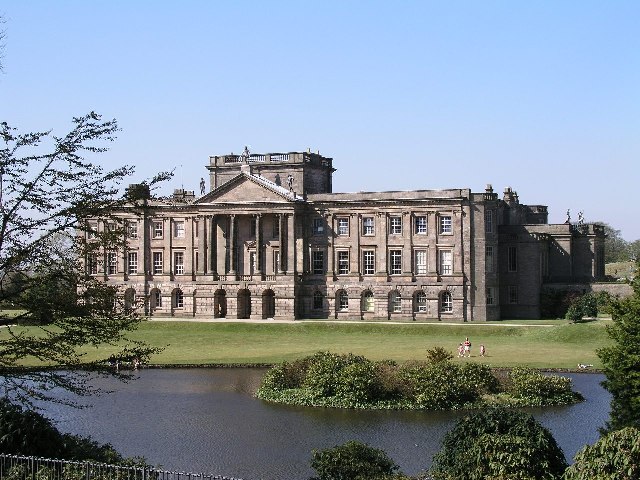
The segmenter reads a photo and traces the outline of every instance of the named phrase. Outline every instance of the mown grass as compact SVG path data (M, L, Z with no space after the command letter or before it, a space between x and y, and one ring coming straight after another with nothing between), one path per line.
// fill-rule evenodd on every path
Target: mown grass
M598 369L601 365L595 350L610 343L604 328L611 320L600 320L572 325L566 321L528 321L449 325L439 324L404 324L320 322L304 321L292 323L214 323L179 321L144 321L130 337L165 349L152 357L151 363L165 365L277 363L286 360L292 360L322 351L362 355L373 360L391 359L398 361L424 359L427 349L440 345L455 354L458 344L468 336L472 343L472 358L458 361L479 361L496 367L527 366L538 368L576 368L579 363L592 364ZM85 349L87 360L104 356L114 349L107 347ZM484 344L487 350L487 357L479 357L479 344ZM5 338L6 332L0 331L0 339Z

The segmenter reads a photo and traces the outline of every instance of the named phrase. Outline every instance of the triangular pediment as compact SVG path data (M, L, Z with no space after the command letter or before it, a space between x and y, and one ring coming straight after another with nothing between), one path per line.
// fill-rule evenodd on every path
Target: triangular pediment
M287 203L302 200L295 197L293 193L261 177L253 175L241 173L229 181L197 200L196 203L201 204L209 204L211 203L220 204L275 203Z

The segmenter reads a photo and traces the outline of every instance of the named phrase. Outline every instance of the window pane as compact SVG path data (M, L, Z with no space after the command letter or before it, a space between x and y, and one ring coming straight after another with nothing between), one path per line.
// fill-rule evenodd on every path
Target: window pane
M402 226L401 217L390 217L390 234L401 234L402 232Z
M390 274L402 274L402 254L401 250L390 250Z
M419 216L415 218L415 233L418 234L426 234L427 232L427 217L425 216Z
M374 251L363 251L363 274L367 275L371 275L375 273L375 258Z
M349 252L347 251L339 251L338 254L338 273L341 274L348 274L349 272Z
M348 218L339 218L338 221L338 235L349 235L349 222Z
M312 251L312 274L324 274L324 251Z
M441 216L440 219L440 233L443 234L448 234L452 233L452 220L451 216Z
M374 235L374 218L372 217L364 217L363 220L363 234L366 235Z
M423 275L427 273L427 252L424 250L419 250L415 252L415 259L416 265L415 272L419 275Z

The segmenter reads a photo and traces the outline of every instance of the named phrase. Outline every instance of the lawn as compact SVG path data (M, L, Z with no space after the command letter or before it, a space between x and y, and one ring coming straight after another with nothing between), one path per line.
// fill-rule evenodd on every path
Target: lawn
M359 354L375 360L390 359L398 361L424 359L426 350L435 346L442 346L454 353L459 343L468 336L472 343L472 358L459 361L479 361L497 367L524 365L540 368L576 368L579 363L593 364L595 369L601 366L595 350L609 343L604 326L611 321L604 320L575 324L564 321L529 321L450 325L436 324L364 324L304 321L284 324L268 323L215 323L172 321L145 321L131 337L165 349L150 361L157 364L273 363L305 356L321 351ZM479 344L484 344L487 350L487 357L479 357Z

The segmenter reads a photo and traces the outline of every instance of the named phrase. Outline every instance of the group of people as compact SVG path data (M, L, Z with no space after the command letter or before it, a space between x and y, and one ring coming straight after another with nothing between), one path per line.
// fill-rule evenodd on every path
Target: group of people
M458 347L458 357L471 357L471 343L468 337L466 337L464 342L460 343ZM486 351L485 347L482 343L480 346L480 356L486 356Z

